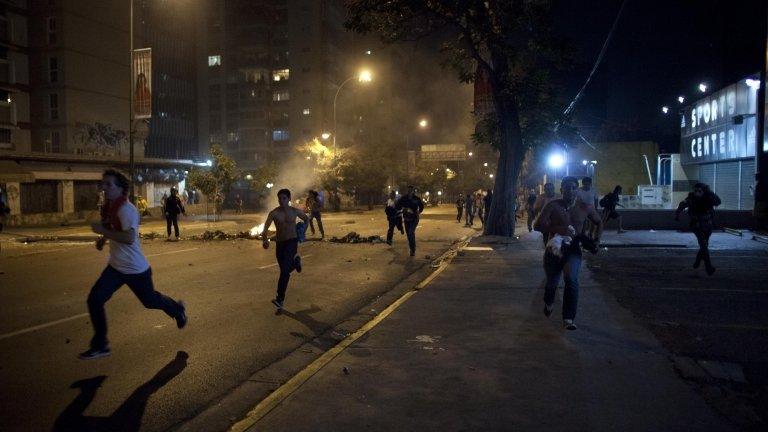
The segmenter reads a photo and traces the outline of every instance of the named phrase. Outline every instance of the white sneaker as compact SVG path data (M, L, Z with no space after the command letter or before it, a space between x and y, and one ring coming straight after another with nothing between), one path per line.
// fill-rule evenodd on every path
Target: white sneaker
M568 330L575 330L578 328L572 319L564 319L563 322L564 328Z

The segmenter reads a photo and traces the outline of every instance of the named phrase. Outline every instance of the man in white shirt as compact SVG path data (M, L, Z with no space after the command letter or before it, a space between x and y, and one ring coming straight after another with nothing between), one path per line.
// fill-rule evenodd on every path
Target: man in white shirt
M593 187L591 177L583 177L581 181L581 187L576 192L577 201L581 202L596 209L598 208L598 201L597 192ZM581 231L584 233L594 234L594 226L587 217Z
M154 290L151 269L141 249L138 231L139 215L136 207L127 200L129 181L125 175L113 169L108 169L103 173L101 185L106 200L102 210L102 222L92 224L92 230L103 237L97 241L96 247L101 250L105 241L109 240L109 257L108 264L91 290L87 302L94 333L89 349L79 355L80 359L88 360L107 356L111 353L107 338L107 325L104 305L122 285L127 284L146 308L162 310L176 321L178 328L182 328L187 324L184 302L176 301Z

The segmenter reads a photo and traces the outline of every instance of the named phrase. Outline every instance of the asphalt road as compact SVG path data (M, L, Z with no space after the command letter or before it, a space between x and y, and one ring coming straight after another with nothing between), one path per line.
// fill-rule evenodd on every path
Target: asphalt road
M190 324L181 331L162 311L146 310L125 286L107 304L112 357L90 361L77 360L76 355L87 348L92 332L85 303L90 288L105 265L107 253L96 251L91 244L73 243L4 244L0 260L0 384L0 431L58 430L167 430L194 415L255 373L341 321L415 271L426 271L432 259L447 249L452 242L475 231L455 223L452 206L426 210L416 234L420 241L416 258L409 257L405 238L397 234L394 248L383 244L344 244L310 241L299 246L305 271L291 278L286 302L287 314L275 315L271 304L278 276L273 247L265 252L258 241L144 241L142 245L152 267L156 289L174 298L186 300ZM384 235L386 224L381 208L371 212L325 214L326 238L355 231L363 235ZM257 217L241 217L230 230L244 229L259 221Z
M746 382L717 379L686 370L680 374L695 387L714 408L743 430L764 430L768 422L768 294L768 277L764 271L768 266L768 253L764 250L739 250L721 249L712 251L712 261L717 270L712 277L707 276L702 267L696 271L692 267L696 249L632 248L625 249L609 248L608 252L588 257L587 261L593 277L605 289L615 296L620 304L631 311L637 320L653 332L674 357L713 364L736 364L743 372Z

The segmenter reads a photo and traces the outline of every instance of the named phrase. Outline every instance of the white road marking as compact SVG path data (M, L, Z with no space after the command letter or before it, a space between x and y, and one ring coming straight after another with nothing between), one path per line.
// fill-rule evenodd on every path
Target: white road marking
M259 269L264 269L276 266L278 265L278 263L274 263L272 264L267 265L259 267L257 268ZM299 255L303 258L307 258L311 256L312 256L312 254L308 254L306 255Z
M471 246L463 248L463 250L470 251L491 251L495 250L491 247L483 246Z
M193 248L178 250L164 252L146 255L146 257L151 257L163 255L172 254L178 253L191 251L199 249L200 248L196 247L194 248Z
M85 317L89 315L88 313L84 313L76 315L70 317L31 327L13 332L0 335L0 340L27 333L31 332L56 325L62 323L73 320Z

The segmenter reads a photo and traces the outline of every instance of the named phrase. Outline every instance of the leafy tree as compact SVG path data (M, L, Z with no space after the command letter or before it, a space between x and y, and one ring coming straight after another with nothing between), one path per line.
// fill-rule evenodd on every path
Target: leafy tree
M372 209L374 203L381 197L389 175L387 159L383 148L372 146L353 149L348 152L348 160L340 168L340 174L341 184L347 192L354 192L358 198L365 198L368 209Z
M269 190L266 185L271 182L273 183L277 178L278 174L278 166L276 162L272 161L257 168L251 173L252 178L249 182L249 187L260 194L266 194Z
M555 103L552 73L565 64L563 45L554 39L549 23L549 0L350 0L347 4L348 16L346 24L348 28L361 33L377 32L384 42L392 43L417 40L436 35L442 37L443 65L452 67L462 82L472 82L479 68L488 79L493 101L494 113L483 119L487 126L478 140L488 142L499 150L499 159L495 176L494 197L485 229L486 234L512 236L515 228L514 205L519 174L527 149L539 144L547 139L557 118L557 108L563 105Z
M215 144L210 147L212 162L212 166L203 168L199 167L193 168L189 173L187 180L191 187L200 191L214 204L214 214L219 210L226 194L229 191L232 184L239 176L238 170L235 162L230 157L226 156L219 145Z

